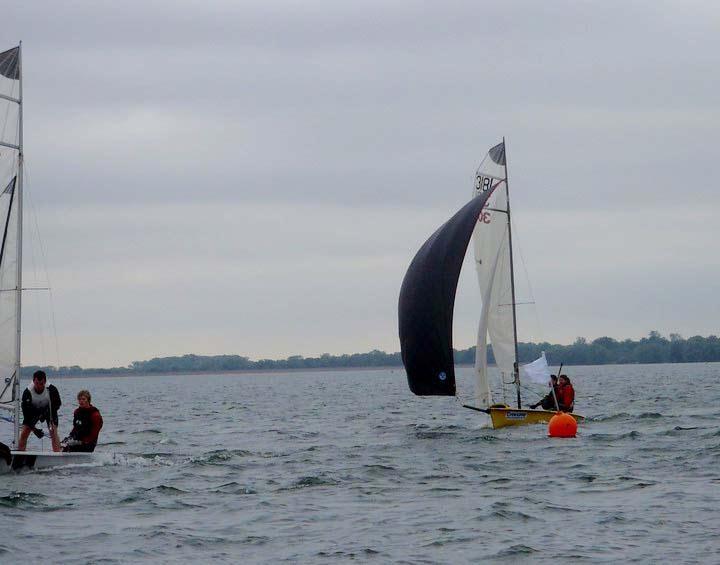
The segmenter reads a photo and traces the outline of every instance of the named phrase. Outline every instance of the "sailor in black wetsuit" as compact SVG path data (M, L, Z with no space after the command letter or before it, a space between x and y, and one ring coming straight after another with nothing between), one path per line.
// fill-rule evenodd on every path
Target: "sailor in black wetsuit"
M0 460L4 460L10 467L12 460L12 456L10 448L6 445L0 442Z
M21 405L23 414L23 420L20 432L18 450L22 451L26 450L27 439L30 433L34 431L37 422L46 422L50 433L53 451L61 451L57 428L58 424L58 410L61 405L61 399L57 389L53 384L46 386L47 377L44 371L38 370L33 375L33 383L23 392Z

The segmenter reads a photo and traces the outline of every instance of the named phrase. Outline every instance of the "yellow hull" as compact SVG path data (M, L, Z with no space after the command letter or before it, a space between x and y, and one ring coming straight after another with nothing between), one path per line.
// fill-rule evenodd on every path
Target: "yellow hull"
M507 407L492 407L487 410L492 420L493 428L496 429L511 426L517 426L533 424L546 423L557 413L555 411L551 411L527 409L515 409ZM578 422L583 422L585 417L574 413L570 415Z

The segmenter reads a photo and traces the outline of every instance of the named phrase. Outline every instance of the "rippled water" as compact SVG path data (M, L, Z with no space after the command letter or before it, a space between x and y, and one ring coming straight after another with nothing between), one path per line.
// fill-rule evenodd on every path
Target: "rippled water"
M342 561L418 563L517 562L720 562L720 386L720 364L569 367L578 394L577 410L589 417L576 439L548 439L544 425L494 431L484 426L484 415L464 409L453 399L413 397L401 370L57 380L67 404L79 388L89 387L106 421L94 465L0 476L0 561L47 558L57 563L195 562L199 561L328 563ZM470 395L470 369L460 370L462 394ZM66 432L72 410L67 405L60 415ZM7 436L10 425L2 423L0 437Z

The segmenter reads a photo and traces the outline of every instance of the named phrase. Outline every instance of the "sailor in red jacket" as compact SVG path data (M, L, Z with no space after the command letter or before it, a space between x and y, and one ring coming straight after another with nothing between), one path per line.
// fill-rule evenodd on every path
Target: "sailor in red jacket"
M91 404L91 395L89 391L85 390L81 390L77 396L79 407L75 410L73 418L73 427L68 437L63 440L63 451L70 452L93 452L97 443L99 432L103 425L103 419L98 409Z
M574 389L569 379L566 375L561 375L558 382L557 397L560 410L564 412L572 412L574 408L574 400L575 396Z

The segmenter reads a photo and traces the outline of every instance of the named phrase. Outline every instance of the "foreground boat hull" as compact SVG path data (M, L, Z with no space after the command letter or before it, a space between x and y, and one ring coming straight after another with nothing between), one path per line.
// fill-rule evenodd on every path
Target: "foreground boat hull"
M4 474L24 470L33 470L60 467L70 465L74 465L93 462L93 453L87 453L76 452L68 453L59 453L43 451L11 451L12 459L10 466L4 460L0 460L0 474Z
M546 423L558 412L552 411L525 409L515 409L507 407L492 407L487 410L491 418L494 429L512 426L518 426L534 424ZM574 413L570 415L578 422L584 421L585 417Z

